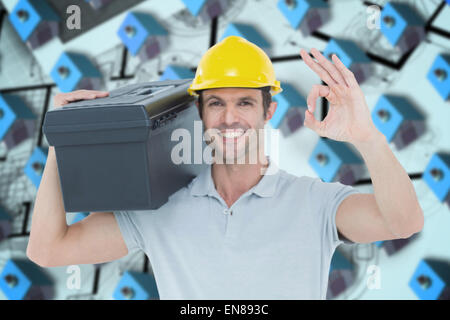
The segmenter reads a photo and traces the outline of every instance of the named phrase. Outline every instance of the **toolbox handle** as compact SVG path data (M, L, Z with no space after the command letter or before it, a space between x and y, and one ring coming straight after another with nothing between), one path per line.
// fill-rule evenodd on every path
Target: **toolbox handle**
M182 79L180 80L173 80L159 81L157 86L155 82L146 82L128 85L117 89L111 90L109 96L112 97L120 96L138 89L142 90L147 87L149 88L165 87L169 85L175 86L176 87L178 85L190 83L193 79Z

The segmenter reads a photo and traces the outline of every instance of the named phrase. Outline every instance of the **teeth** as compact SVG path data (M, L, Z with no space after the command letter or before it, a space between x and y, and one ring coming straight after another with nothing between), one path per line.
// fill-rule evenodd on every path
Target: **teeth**
M225 132L221 132L221 135L226 138L236 138L242 136L244 134L244 130L229 130Z

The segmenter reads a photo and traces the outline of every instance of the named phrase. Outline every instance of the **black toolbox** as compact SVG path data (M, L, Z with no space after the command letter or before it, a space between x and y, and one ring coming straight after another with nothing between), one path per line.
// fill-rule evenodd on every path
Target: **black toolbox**
M202 135L202 127L194 98L187 93L187 89L192 79L138 83L110 91L109 97L73 102L62 107L49 110L45 115L43 131L49 143L55 150L64 204L66 212L83 212L156 209L167 202L169 196L190 182L205 166L204 161L194 163L194 123L198 121L196 135L200 126ZM179 128L188 130L191 140L189 144L192 157L189 163L175 164L171 158L172 150L181 140L172 141L172 132ZM201 150L206 146L201 139Z

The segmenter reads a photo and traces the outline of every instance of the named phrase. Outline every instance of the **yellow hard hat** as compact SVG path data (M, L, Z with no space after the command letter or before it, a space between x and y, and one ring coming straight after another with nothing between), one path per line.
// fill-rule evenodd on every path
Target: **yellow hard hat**
M197 95L196 91L205 89L229 87L257 88L271 86L271 94L274 95L282 91L280 86L280 82L275 79L275 74L271 60L261 48L247 40L238 36L229 36L213 46L204 54L199 63L196 72L195 77L187 91L192 95Z

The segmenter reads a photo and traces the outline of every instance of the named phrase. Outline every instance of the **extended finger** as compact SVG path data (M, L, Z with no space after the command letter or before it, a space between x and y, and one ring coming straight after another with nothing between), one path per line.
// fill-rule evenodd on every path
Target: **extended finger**
M315 48L311 48L311 52L316 59L317 59L319 63L331 76L336 82L343 85L347 85L347 84L343 76L336 66L326 58L320 52L320 51Z
M337 83L330 75L325 69L312 59L308 53L303 49L301 49L300 54L302 58L309 67L327 84L330 86L337 84Z
M354 75L353 72L348 69L337 56L338 55L332 54L332 59L337 69L340 71L349 87L357 86L358 84Z

